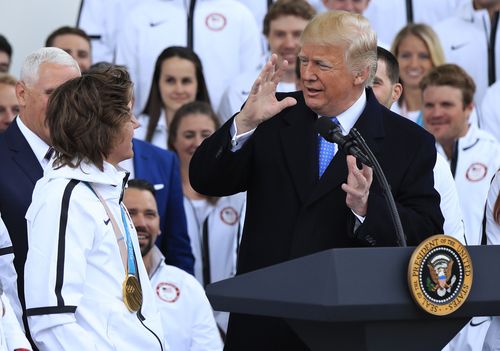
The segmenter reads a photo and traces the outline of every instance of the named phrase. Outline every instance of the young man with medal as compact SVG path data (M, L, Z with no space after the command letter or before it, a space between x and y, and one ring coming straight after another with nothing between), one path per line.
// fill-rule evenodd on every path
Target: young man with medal
M32 202L26 215L28 226L28 252L25 269L26 301L29 326L36 346L41 350L166 350L160 317L154 301L154 295L142 260L136 230L122 202L123 188L128 176L117 164L133 156L132 141L133 133L138 124L131 111L132 85L128 73L121 67L108 67L66 82L50 94L46 121L49 127L55 154L35 188Z

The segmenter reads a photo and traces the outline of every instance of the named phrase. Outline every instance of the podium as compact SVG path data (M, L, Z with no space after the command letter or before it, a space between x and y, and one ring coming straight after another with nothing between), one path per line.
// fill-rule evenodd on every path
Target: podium
M441 350L468 321L473 316L483 316L500 315L500 246L476 246L468 248L473 264L473 282L469 297L461 308L447 316L435 316L427 314L416 305L411 296L407 281L408 263L414 247L359 248L331 249L244 274L208 285L206 292L213 308L222 311L283 318L311 350L363 350L378 351L403 350L407 351Z

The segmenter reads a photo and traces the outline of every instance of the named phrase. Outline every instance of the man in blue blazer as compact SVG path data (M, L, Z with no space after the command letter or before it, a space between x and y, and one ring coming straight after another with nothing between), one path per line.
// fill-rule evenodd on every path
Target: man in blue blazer
M146 180L154 185L156 190L156 197L160 219L160 228L163 235L159 236L157 244L166 258L166 263L180 268L191 274L194 274L194 257L191 250L190 241L187 232L187 227L183 201L183 195L181 183L177 156L173 152L159 148L149 143L137 139L133 139L133 147L134 155L133 160L134 174L134 178Z
M27 250L27 230L25 218L26 211L30 204L33 190L36 182L42 177L44 168L50 157L46 155L49 150L50 140L49 132L45 122L45 112L49 96L57 87L68 80L80 76L80 71L78 65L71 56L62 50L54 48L42 48L29 55L23 64L20 81L16 84L16 93L20 108L20 113L6 131L0 135L0 163L2 167L0 174L0 212L10 235L15 256L14 263L18 277L18 288L19 298L24 312L24 266ZM28 333L26 321L23 315L23 322Z

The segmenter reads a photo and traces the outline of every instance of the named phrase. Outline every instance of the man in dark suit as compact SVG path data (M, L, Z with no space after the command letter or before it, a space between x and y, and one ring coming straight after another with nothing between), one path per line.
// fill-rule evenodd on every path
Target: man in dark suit
M160 216L160 228L162 233L157 244L166 258L166 263L180 268L191 274L194 274L194 257L192 253L188 234L183 202L183 196L180 178L178 161L175 153L162 149L143 141L137 139L133 139L133 147L134 155L133 160L134 178L146 180L155 186L158 209Z
M16 94L20 109L20 114L0 137L0 163L2 167L0 174L0 212L10 235L15 256L14 263L18 277L18 291L23 310L25 309L24 298L24 266L27 250L27 231L25 217L26 212L31 202L31 198L35 183L43 176L43 169L50 159L46 155L49 149L50 139L48 128L45 122L45 112L49 96L58 86L70 79L80 76L80 71L78 65L71 56L62 50L54 48L42 48L29 55L26 59L21 70L21 77L16 86ZM23 315L23 322L27 325Z
M276 86L286 61L278 66L276 55L266 64L253 86L251 93L241 112L229 121L198 148L191 162L190 179L194 189L206 195L221 196L247 190L247 210L238 263L239 274L330 248L365 246L395 246L397 240L381 190L376 182L372 184L372 169L366 166L358 169L355 158L318 138L315 124L319 116L335 117L345 135L354 125L364 137L379 161L388 179L409 245L413 245L430 235L442 232L443 219L439 207L439 197L433 187L433 168L436 157L433 137L421 128L379 105L369 86L377 68L376 36L366 19L359 15L338 11L321 13L311 21L302 34L300 60L303 92L275 95ZM308 350L282 319L231 314L226 342L226 350ZM334 147L334 155L317 151ZM326 159L326 171L321 160Z

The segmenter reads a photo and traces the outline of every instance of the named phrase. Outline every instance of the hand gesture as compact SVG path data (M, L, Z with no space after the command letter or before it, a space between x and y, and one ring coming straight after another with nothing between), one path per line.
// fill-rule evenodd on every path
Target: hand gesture
M353 212L360 216L366 216L369 191L373 177L373 170L369 167L363 164L361 171L356 164L356 159L353 155L348 155L347 158L348 172L347 183L342 184L342 189L347 193L346 198L346 204Z
M277 85L280 81L288 62L284 60L281 66L277 68L277 55L273 54L268 62L266 63L253 85L248 98L243 108L235 118L238 134L246 132L255 128L261 123L277 114L286 108L294 105L298 102L294 98L288 97L280 101L277 100L275 95Z

